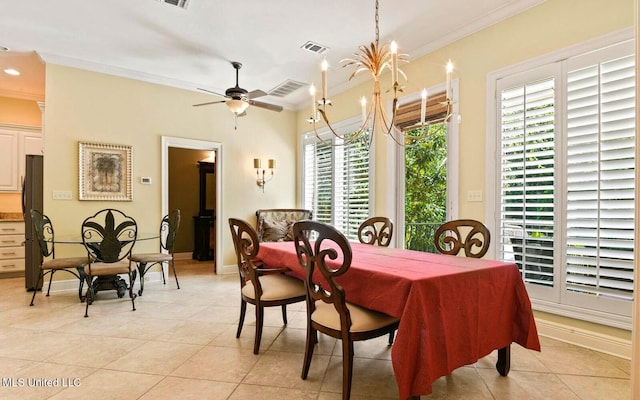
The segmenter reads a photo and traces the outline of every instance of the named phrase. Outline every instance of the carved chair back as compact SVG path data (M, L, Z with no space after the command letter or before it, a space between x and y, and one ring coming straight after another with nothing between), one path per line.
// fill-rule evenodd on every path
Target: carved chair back
M459 219L450 221L443 224L438 228L435 234L435 247L441 254L457 255L463 248L467 257L480 258L484 256L488 250L490 243L490 233L487 227L482 223L478 221L470 219Z
M97 261L108 263L114 263L125 259L130 256L137 237L137 225L135 220L131 217L118 210L109 208L100 211L84 220L82 224L82 235L83 243L89 254Z
M385 247L389 247L393 234L393 223L388 217L370 217L361 224L358 229L358 238L361 243L381 246Z

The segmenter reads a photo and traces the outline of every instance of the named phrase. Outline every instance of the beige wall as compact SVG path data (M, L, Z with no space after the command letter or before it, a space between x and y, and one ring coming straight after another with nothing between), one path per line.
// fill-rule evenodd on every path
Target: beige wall
M232 216L251 220L257 208L295 206L295 114L289 111L278 113L250 107L246 117L238 118L238 129L234 131L234 117L223 104L209 107L191 107L194 104L212 100L209 95L56 65L48 64L46 76L44 209L56 224L56 234L77 233L84 217L102 208L111 207L118 208L131 215L138 221L140 231L156 231L161 214L161 136L168 136L221 142L222 197L223 211L217 215L222 223ZM78 201L78 141L125 144L133 147L133 202ZM255 172L252 168L253 157L276 158L279 166L264 195L255 184ZM223 265L234 265L235 259L229 229L222 231ZM73 192L73 200L52 200L52 190L68 190ZM141 243L137 250L154 250L158 244ZM152 178L153 185L140 185L141 176ZM73 249L65 249L65 253L73 253Z
M32 100L27 100L4 97L0 96L0 124L5 124L40 127L42 122L42 114L37 102Z
M418 93L422 88L444 83L444 66L450 58L455 64L455 78L459 78L459 108L463 120L459 127L460 148L459 157L459 216L485 220L486 207L492 206L481 202L468 203L466 193L471 190L491 191L485 184L487 154L485 154L487 73L590 39L634 25L634 0L550 0L525 12L419 58L402 67L409 79L404 92L408 94ZM386 172L394 167L387 163L387 150L383 137L376 137L375 213L383 215L395 215L395 205L389 202L387 193L394 190ZM369 95L373 85L369 82L337 96L331 96L333 101L332 114L338 120L360 115L359 98L364 94ZM631 332L538 313L537 317L577 326L627 340ZM308 108L298 113L297 128L299 134L311 130L306 120L310 112ZM388 78L384 75L381 80L384 86Z

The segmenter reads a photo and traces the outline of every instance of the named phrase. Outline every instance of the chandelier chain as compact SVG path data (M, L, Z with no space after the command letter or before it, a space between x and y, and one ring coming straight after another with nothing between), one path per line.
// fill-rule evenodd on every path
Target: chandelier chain
M376 0L375 17L375 42L377 48L379 44L379 0Z

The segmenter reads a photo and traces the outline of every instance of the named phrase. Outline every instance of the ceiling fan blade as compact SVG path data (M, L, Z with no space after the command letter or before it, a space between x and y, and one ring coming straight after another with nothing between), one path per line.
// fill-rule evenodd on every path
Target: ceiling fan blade
M257 107L262 108L273 111L279 112L283 110L282 106L266 103L252 100L248 100L249 104Z
M267 93L262 90L261 90L257 89L259 90L254 90L248 93L247 96L248 99L253 99L267 95Z
M219 96L224 97L229 97L224 94L222 94L208 90L209 89L200 88L196 88L201 91L202 91Z
M207 103L194 104L193 106L195 107L207 105L219 103L223 103L227 101L225 100L221 100L222 101L205 102Z

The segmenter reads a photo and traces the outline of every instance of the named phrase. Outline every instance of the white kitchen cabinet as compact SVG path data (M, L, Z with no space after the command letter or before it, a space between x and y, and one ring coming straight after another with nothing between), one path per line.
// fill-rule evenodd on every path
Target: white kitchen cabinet
M24 241L25 237L24 235L25 231L24 222L20 221L0 221L0 274L9 272L13 273L18 272L23 272L25 267L24 255L25 255Z
M43 155L43 142L42 135L37 130L30 130L26 131L22 130L4 128L0 127L0 191L10 191L15 192L21 190L22 179L25 173L25 155L30 154Z
M19 184L18 153L18 135L14 132L0 130L0 191L14 191L18 190Z

